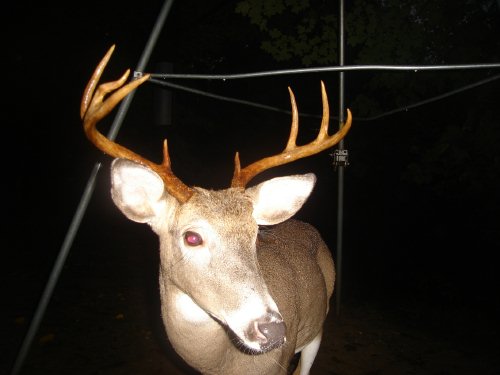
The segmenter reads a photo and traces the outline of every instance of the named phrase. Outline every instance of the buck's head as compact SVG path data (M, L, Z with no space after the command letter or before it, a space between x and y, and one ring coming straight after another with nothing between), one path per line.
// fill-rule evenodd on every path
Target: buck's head
M230 328L244 346L254 352L265 352L285 342L286 328L277 306L270 294L260 271L257 259L258 225L273 225L287 220L297 212L311 193L315 180L314 174L297 175L275 178L246 189L248 182L264 170L320 152L338 143L348 131L351 123L350 111L346 123L339 132L328 136L329 110L325 89L322 83L323 117L318 137L307 145L297 146L298 112L293 94L290 89L292 108L292 123L290 137L283 153L262 159L241 170L238 153L235 158L235 169L230 189L215 191L185 185L172 173L166 140L164 144L164 158L161 164L154 163L103 136L96 128L96 123L109 113L128 93L148 79L147 75L124 86L128 70L119 80L101 85L95 90L100 77L113 51L113 46L96 69L84 92L81 109L86 135L98 148L116 158L112 164L112 200L129 219L150 225L160 239L161 278L177 292L169 294L180 310L184 308L189 319L214 319Z

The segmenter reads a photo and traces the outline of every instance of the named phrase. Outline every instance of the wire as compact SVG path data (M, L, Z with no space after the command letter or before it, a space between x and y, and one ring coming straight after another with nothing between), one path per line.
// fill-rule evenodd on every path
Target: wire
M453 70L487 69L500 68L500 63L480 63L476 64L440 65L362 65L340 66L335 66L311 68L287 69L283 70L267 71L249 73L229 74L219 74L215 75L207 74L185 74L163 73L151 73L151 78L170 79L216 79L227 80L253 78L272 76L315 73L329 72L346 71L379 70L414 71ZM135 72L139 74L143 74L143 72Z
M500 74L499 74L461 87L433 97L408 105L384 112L374 116L366 117L355 117L355 121L372 121L414 108L428 104L465 91L491 82L500 79ZM153 78L152 77L149 81L153 83L183 91L212 98L219 100L241 104L277 112L287 114L291 114L291 111L264 104L250 101L211 93L185 86ZM321 118L321 115L306 113L301 113L300 117ZM338 117L334 117L331 119L338 119Z
M432 97L415 103L382 113L378 115L367 117L356 117L356 121L371 121L411 109L427 104L440 100L445 98L471 89L482 85L496 80L500 78L500 74L492 77L478 81L468 85L463 86L457 89L452 90L443 94Z
M150 78L149 81L150 82L176 89L183 91L224 101L236 103L251 106L268 110L287 114L291 114L291 111L279 108L264 104L236 98L219 95L181 85L175 84L165 81L159 80L154 78ZM311 116L316 117L316 115L303 114L304 118L305 117Z

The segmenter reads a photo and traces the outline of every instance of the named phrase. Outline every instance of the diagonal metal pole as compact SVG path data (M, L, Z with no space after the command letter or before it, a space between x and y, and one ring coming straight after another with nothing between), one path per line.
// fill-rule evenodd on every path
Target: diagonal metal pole
M96 179L102 163L96 163L93 168L62 245L55 262L52 270L23 341L11 371L10 375L17 375L21 370L34 338L37 332L60 275L66 259L83 217L90 201L93 192L95 188ZM159 15L138 63L136 71L144 71L174 0L166 0L160 11ZM110 130L107 136L109 139L114 140L119 131L134 95L133 91L122 102L115 117Z
M342 274L343 230L343 214L344 192L344 166L340 165L338 167L338 197L337 202L338 206L337 213L337 240L336 247L337 251L336 260L336 312L338 316L340 314L342 285ZM339 65L343 67L345 62L344 37L344 0L340 0L339 5ZM339 71L339 128L343 126L344 118L344 79L345 71ZM339 150L344 150L344 140L342 139L337 146Z

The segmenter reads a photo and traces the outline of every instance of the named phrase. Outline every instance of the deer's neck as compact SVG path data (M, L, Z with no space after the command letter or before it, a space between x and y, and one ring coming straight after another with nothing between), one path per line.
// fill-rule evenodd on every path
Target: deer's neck
M163 320L169 340L177 352L183 357L185 361L198 368L206 368L210 374L209 369L215 368L221 364L213 361L219 361L224 358L224 354L230 344L226 333L222 326L201 308L185 293L172 283L168 276L164 277L160 270L160 291L162 315Z

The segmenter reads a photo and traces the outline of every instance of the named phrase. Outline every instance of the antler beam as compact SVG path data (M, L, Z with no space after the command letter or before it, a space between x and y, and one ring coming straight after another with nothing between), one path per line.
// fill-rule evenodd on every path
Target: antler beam
M291 89L289 88L292 110L292 121L289 139L285 148L280 154L264 158L253 163L242 169L240 163L238 151L235 157L235 167L231 185L233 187L244 187L258 174L270 168L286 164L302 158L316 154L335 145L342 140L349 130L352 122L352 115L349 109L347 109L347 120L338 132L332 135L328 136L329 118L329 105L324 83L321 82L322 101L323 107L321 126L317 138L311 142L305 145L297 146L296 142L298 131L298 112L295 98Z
M163 144L163 160L161 164L157 164L150 161L128 149L108 139L96 129L96 124L111 112L121 100L137 87L149 79L150 75L148 74L138 79L134 80L123 86L130 73L130 68L116 81L104 83L97 87L100 78L114 50L114 44L108 51L96 68L91 78L86 87L81 101L80 114L83 121L83 125L86 136L95 146L107 154L113 157L127 159L144 165L150 168L160 176L164 182L165 189L181 203L185 202L193 195L193 190L176 177L172 172L166 138Z

